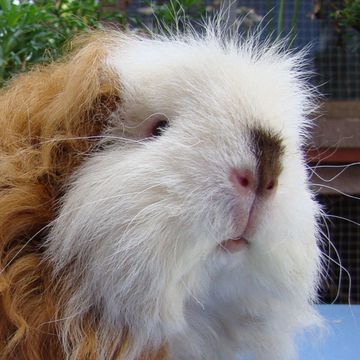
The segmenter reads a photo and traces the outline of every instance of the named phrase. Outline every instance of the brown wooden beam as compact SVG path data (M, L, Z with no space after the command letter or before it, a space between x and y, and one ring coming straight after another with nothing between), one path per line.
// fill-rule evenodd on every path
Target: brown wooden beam
M360 148L341 148L337 149L333 148L319 148L317 149L310 149L306 150L306 156L308 163L313 164L347 164L356 162L360 162Z

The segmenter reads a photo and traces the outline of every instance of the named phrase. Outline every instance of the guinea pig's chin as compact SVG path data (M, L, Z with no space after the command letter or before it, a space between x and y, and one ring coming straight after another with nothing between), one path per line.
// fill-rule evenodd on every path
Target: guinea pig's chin
M249 243L247 239L242 236L239 237L226 240L225 240L220 243L219 248L223 251L227 251L231 253L238 252L243 250L249 246Z

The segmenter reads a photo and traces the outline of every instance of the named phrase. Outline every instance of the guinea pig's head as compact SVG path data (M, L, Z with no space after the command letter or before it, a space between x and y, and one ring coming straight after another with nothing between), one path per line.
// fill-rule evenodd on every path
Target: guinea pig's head
M230 280L224 292L233 291L250 299L252 289L264 288L273 297L280 291L288 297L314 298L318 260L316 216L318 207L309 190L303 148L314 91L304 83L302 72L302 56L286 53L278 46L262 45L255 39L241 41L221 39L210 31L207 35L145 38L133 35L116 35L108 45L102 66L110 69L121 89L121 100L116 111L111 114L102 145L86 159L69 183L47 242L47 256L54 265L55 272L67 285L66 316L84 314L93 308L104 324L120 329L124 327L138 339L159 342L165 333L178 331L184 324L184 305L188 299L207 292L214 274L226 273Z

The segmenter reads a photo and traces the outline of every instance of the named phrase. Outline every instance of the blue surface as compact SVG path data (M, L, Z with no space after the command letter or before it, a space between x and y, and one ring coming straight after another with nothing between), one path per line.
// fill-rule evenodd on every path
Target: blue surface
M309 332L297 340L297 347L299 355L299 360L360 360L360 305L319 305L317 308L325 320L325 324L326 328L323 333L319 332ZM239 357L238 360L246 360L242 357Z
M317 307L326 320L327 331L317 336L311 333L306 335L298 342L299 356L299 360L360 360L360 305L321 305Z

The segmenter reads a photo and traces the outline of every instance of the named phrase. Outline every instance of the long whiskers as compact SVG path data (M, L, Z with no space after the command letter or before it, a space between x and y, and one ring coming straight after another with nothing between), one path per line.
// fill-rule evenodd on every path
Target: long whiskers
M26 147L18 151L12 155L6 155L7 159L20 156L34 149L36 149L40 146L50 144L65 142L69 141L84 140L94 141L105 140L114 140L123 142L124 144L128 143L133 144L142 144L143 142L142 140L127 138L129 137L120 137L122 136L104 134L104 135L85 136L73 137L69 137L50 139L46 139L35 144ZM16 142L13 143L16 144Z
M329 274L329 268L330 262L334 263L335 265L339 267L339 276L336 295L331 304L334 304L338 300L340 295L343 276L344 271L348 277L349 281L348 296L348 300L349 306L351 303L351 291L352 287L351 276L350 272L343 266L341 258L339 253L337 249L333 243L330 238L330 233L327 221L330 215L326 214L322 212L321 214L327 233L323 232L322 233L323 238L326 240L329 246L328 249L328 253L325 253L322 249L321 252L326 259L328 259L328 267L325 275L325 279ZM331 250L332 248L337 258L337 261L331 257Z
M50 227L52 225L49 223L43 227L27 240L24 244L16 253L13 257L13 258L9 260L6 264L0 271L0 275L7 269L16 258L26 247L33 239L46 229Z
M356 197L358 196L348 194L340 190L325 184L312 183L312 185L316 186L320 187L318 188L324 187L328 189L330 189L337 193L338 193L346 197L357 200L360 200L360 197Z
M360 223L355 221L348 218L342 217L337 215L333 215L331 214L326 216L329 216L327 217L334 218L346 221L353 224L357 226L360 226Z
M332 302L332 304L338 301L340 296L343 279L343 273L345 273L348 279L349 283L347 294L348 300L348 304L351 305L352 278L349 270L343 265L339 252L332 241L330 239L330 230L327 221L333 219L337 219L348 222L359 227L360 223L352 219L337 215L331 214L326 214L321 210L321 217L323 218L323 222L326 228L326 231L322 231L322 237L327 241L329 245L327 254L323 250L322 252L323 256L328 260L327 263L326 273L329 275L330 262L336 265L339 269L338 282L336 295ZM360 161L346 165L318 165L313 168L309 167L310 171L320 179L326 183L329 183L342 175L348 168L355 166L360 165ZM319 189L324 188L329 189L345 197L356 200L360 200L360 197L355 195L349 194L334 187L327 184L312 183L313 186L317 186ZM334 169L340 169L339 172L329 178L325 178L316 172L317 169L327 169L325 168ZM331 258L331 249L335 255L338 260Z
M360 165L360 162L355 162L345 165L317 165L313 167L310 166L308 167L312 173L325 182L330 182L336 179L340 176L348 169L351 167L355 166ZM329 179L326 179L319 174L314 170L319 169L328 169L326 168L333 169L337 169L341 168L343 169Z

